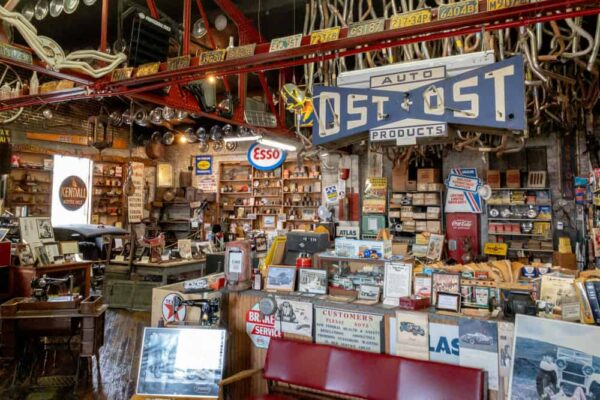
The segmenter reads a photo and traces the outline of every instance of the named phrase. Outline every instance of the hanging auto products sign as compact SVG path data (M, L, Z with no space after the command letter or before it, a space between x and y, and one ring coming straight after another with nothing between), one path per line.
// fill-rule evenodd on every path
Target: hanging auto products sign
M330 87L315 87L314 103L319 123L313 126L313 144L319 145L349 137L367 131L377 132L387 128L392 128L403 120L410 119L432 124L453 124L519 131L526 130L523 64L522 56L517 56L462 73L452 77L402 92L395 92L383 90ZM441 131L434 126L423 130L422 135L433 135Z
M86 201L88 192L85 182L77 176L72 175L64 179L59 188L59 198L60 202L64 208L70 211L75 211L82 207Z

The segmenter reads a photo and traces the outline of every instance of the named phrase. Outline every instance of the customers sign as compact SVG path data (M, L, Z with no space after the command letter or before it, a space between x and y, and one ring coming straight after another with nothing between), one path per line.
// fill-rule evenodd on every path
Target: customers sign
M82 207L86 201L88 193L86 184L80 177L72 175L64 179L59 188L59 198L60 202L64 208L70 211L75 211Z

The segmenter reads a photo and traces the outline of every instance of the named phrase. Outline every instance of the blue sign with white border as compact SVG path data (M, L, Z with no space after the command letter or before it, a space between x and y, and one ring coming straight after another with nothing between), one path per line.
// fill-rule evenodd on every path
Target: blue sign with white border
M313 125L312 143L318 145L338 140L371 130L406 119L429 120L453 124L493 128L498 129L522 131L526 128L524 72L522 56L517 56L405 92L394 92L381 90L331 87L314 87L314 106L318 123Z

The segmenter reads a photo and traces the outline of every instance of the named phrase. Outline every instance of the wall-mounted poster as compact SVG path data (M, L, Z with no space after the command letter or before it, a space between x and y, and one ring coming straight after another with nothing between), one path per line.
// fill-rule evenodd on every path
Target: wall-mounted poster
M381 353L383 341L382 338L383 333L382 330L383 316L366 313L356 312L338 309L315 307L315 343L326 344L377 353Z
M373 213L386 213L387 186L387 178L377 177L371 177L366 180L362 209L364 214Z
M219 393L219 382L223 376L225 353L226 330L217 329L146 328L145 328L143 337L136 393L140 395L154 395L196 397L203 398L217 398Z
M517 314L515 325L513 359L510 381L509 398L522 400L553 399L600 399L600 345L600 330L596 326L535 317Z
M482 368L487 372L488 384L489 389L494 391L498 390L498 330L496 322L467 318L460 318L459 323L460 347L460 365L475 368Z
M400 311L396 311L396 337L397 341L396 350L396 355L416 359L429 360L429 332L428 313L420 312Z
M246 331L254 345L258 348L268 349L271 337L282 337L282 333L280 329L280 325L275 315L265 315L260 312L258 302L246 313Z
M459 329L458 325L434 322L430 320L429 329L429 351L430 360L435 361L458 365L460 362L460 348Z
M170 163L157 163L157 188L170 188L174 186L174 177L173 168Z
M196 155L194 160L195 170L195 175L211 175L213 168L212 156L206 155Z

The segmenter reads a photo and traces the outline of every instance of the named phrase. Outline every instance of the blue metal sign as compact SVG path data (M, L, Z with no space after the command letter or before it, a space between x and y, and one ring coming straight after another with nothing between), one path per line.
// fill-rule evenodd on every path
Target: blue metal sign
M212 175L212 167L213 165L212 160L212 156L204 155L195 155L195 175Z
M379 90L330 87L315 87L314 106L318 124L314 124L312 139L315 146L345 138L406 119L413 119L443 122L453 124L522 131L526 129L524 73L522 56L516 56L511 58L405 92L395 92Z

